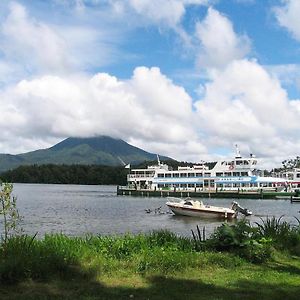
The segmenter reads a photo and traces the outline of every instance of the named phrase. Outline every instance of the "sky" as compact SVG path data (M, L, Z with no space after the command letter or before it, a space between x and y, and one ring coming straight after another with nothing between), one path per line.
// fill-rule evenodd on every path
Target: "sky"
M300 0L47 0L0 0L0 153L16 154L49 147L68 137L87 137L105 135L123 139L131 144L150 152L166 155L178 160L195 162L210 161L234 155L234 146L238 144L242 154L254 153L261 158L261 165L267 168L278 167L284 159L300 156Z

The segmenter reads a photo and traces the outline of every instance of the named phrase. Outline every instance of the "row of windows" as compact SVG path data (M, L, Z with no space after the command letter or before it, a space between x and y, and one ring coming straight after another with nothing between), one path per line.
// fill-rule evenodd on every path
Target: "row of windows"
M210 177L211 174L209 173L178 173L169 173L163 174L165 173L160 173L159 172L158 177L163 178L169 178L174 177L172 178L187 177L201 177L205 176L206 177Z
M169 178L174 177L172 178L187 177L211 177L211 173L170 173L159 173L158 176L160 178ZM233 177L248 176L248 173L246 172L217 172L216 175L216 177Z
M216 185L217 188L235 188L233 187L240 188L250 188L269 187L274 187L272 183L228 183L224 184L218 183ZM203 188L203 184L202 183L198 183L196 184L158 184L158 188L162 188L166 187L171 188Z

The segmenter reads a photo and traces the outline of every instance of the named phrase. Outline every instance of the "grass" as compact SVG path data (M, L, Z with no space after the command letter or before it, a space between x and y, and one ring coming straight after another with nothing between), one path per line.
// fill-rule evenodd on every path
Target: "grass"
M6 244L2 243L0 250L0 300L14 299L179 299L298 299L300 292L300 264L299 255L277 246L279 242L276 238L278 231L272 231L272 239L270 232L271 223L279 229L281 222L269 221L256 229L250 228L245 222L233 227L221 227L212 238L205 240L199 238L200 233L198 229L198 238L184 238L167 231L159 231L148 234L117 236L90 236L82 238L73 238L62 235L47 235L40 240L27 236L11 237ZM258 245L263 233L267 228L270 241L275 240L271 258L255 264L250 262L247 256L239 255L239 249L243 250L255 241ZM216 245L228 250L220 252L208 247L199 247L199 243L204 246L207 240L207 245ZM283 224L284 229L294 234L299 233L298 228L286 229L288 224ZM259 253L256 248L254 254ZM222 236L227 238L221 241ZM279 231L281 237L282 227Z
M223 266L217 262L223 260L228 255L227 259L231 259L230 254L215 254L199 253L199 260L204 259L205 262L194 267L189 267L180 271L175 271L165 275L154 271L143 273L136 272L120 262L119 269L112 273L102 272L94 276L84 276L81 267L68 279L63 279L55 276L46 280L26 280L13 285L0 286L1 299L76 299L204 299L298 299L300 291L299 283L300 277L300 268L299 259L286 256L280 256L271 263L264 265L256 265L244 262L236 266Z

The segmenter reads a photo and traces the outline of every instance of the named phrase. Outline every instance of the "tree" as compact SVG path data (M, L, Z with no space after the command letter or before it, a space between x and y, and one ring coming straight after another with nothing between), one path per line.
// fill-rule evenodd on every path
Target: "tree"
M300 165L300 157L298 156L294 159L288 159L283 161L282 164L284 168L285 169L289 169L298 168Z
M3 218L3 234L2 238L5 245L8 240L12 232L14 232L17 230L17 226L20 219L20 217L16 204L16 197L12 196L13 185L9 183L3 183L5 184L0 183L1 187L0 194L0 217L2 214Z

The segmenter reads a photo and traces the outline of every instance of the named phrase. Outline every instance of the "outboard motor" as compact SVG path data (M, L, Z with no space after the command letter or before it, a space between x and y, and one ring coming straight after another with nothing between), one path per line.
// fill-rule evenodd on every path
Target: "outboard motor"
M241 207L238 203L234 201L232 204L232 209L236 211L237 212L241 213L246 216L248 216L252 215L252 212L246 208Z

